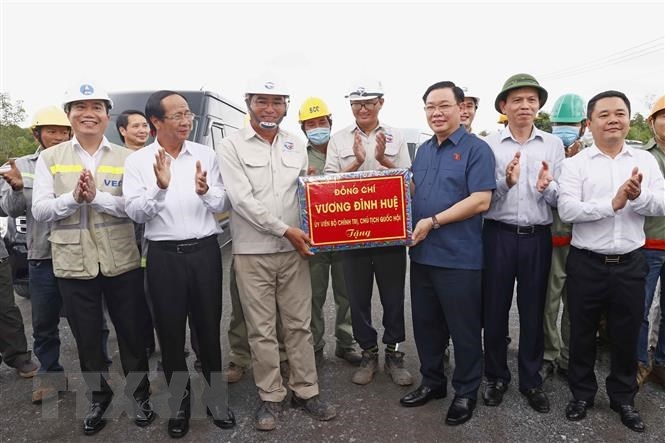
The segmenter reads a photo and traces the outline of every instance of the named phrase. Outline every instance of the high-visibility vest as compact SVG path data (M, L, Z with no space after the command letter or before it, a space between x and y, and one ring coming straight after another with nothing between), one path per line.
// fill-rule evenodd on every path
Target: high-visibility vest
M127 217L117 217L94 210L89 204L82 204L78 210L71 215L54 223L49 238L51 245L54 275L61 278L91 279L97 276L99 272L108 277L116 276L139 267L140 257L136 243L132 220ZM54 192L56 197L70 192L75 188L84 164L70 141L46 150L40 154L53 177ZM121 196L125 159L133 151L111 144L110 149L105 149L93 174L97 190L107 192L115 196Z

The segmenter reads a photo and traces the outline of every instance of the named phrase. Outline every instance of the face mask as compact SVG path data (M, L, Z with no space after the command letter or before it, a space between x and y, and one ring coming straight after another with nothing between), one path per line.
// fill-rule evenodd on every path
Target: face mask
M330 128L316 128L305 132L307 136L311 143L318 146L326 143L330 138Z
M562 140L564 147L567 147L574 143L579 137L580 128L573 126L567 126L554 126L551 133L557 136Z

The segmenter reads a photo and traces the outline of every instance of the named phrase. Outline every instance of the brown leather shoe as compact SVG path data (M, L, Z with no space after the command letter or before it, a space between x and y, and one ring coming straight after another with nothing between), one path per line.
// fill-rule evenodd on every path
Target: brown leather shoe
M652 371L652 367L648 366L641 362L638 363L637 377L636 375L637 381L638 387L642 387L647 380Z
M244 367L236 364L231 361L228 366L224 370L224 377L229 384L235 383L241 380L243 376L247 369Z

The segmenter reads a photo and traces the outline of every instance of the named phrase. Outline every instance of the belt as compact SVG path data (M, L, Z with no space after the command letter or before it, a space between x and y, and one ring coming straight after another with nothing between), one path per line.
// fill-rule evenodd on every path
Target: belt
M212 235L201 239L187 239L181 240L159 241L149 241L149 248L156 248L164 251L173 252L179 254L184 254L191 253L212 245L219 246L216 235Z
M585 249L581 249L571 246L571 248L576 250L585 255L594 259L596 259L606 264L620 264L629 261L633 258L641 251L638 249L625 254L602 254L591 251Z
M484 222L497 227L497 228L514 233L518 235L528 235L550 230L550 225L538 225L520 226L501 222L496 220L486 218Z

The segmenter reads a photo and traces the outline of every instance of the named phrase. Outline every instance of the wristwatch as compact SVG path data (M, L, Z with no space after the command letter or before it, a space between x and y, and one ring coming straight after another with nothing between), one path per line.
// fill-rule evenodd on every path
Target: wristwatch
M440 225L437 220L435 215L431 216L433 224L432 225L432 229L436 229L440 228Z

